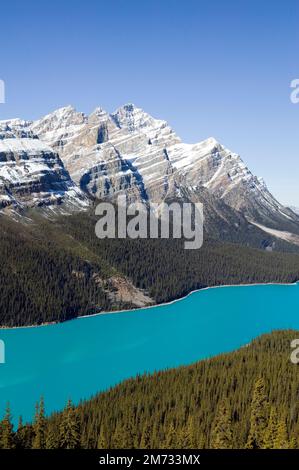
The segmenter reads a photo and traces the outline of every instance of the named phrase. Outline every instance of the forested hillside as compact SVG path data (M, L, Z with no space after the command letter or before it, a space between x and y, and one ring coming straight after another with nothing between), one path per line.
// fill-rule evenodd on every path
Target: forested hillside
M195 250L184 250L184 240L176 239L111 239L99 240L94 233L94 229L97 219L92 213L84 213L70 217L57 219L55 226L85 246L132 280L136 286L147 291L157 303L169 301L182 296L195 289L208 286L213 286L226 284L278 282L296 282L299 278L299 253L295 252L284 251L292 246L287 244L279 246L282 251L275 251L271 252L243 245L244 241L239 240L241 244L215 241L206 235L202 248Z
M198 448L299 448L299 402L298 398L299 382L298 367L290 361L290 342L299 335L299 331L281 331L263 336L237 351L199 362L193 365L128 380L115 387L76 407L69 402L63 412L45 419L43 399L38 406L31 426L20 422L17 432L12 431L9 408L0 426L0 447L39 448Z
M56 321L63 321L85 313L94 313L94 307L99 305L104 308L108 308L112 306L104 291L97 285L93 276L94 272L105 275L105 264L101 265L86 261L69 250L64 249L46 234L41 237L37 230L19 223L1 220L0 239L0 284L1 288L0 305L0 325L5 326L25 325Z
M293 282L299 279L299 254L291 253L270 252L228 243L222 243L207 239L200 250L184 250L182 240L117 240L98 240L94 234L95 219L91 214L82 213L75 215L49 220L43 217L33 218L31 222L26 224L1 217L0 232L0 283L1 287L0 306L0 326L18 326L65 320L78 316L104 310L131 308L132 302L116 300L113 295L117 287L117 282L110 283L111 276L118 276L122 279L127 279L149 296L155 302L160 303L180 297L195 289L213 285L263 282Z

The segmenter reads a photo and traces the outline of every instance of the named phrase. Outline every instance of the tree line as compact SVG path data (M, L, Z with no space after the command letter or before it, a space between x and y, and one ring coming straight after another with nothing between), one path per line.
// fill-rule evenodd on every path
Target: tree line
M133 304L117 302L98 281L100 279L104 281L116 274L127 278L137 287L144 290L157 303L172 301L198 288L228 284L278 282L293 282L299 279L299 255L294 253L267 252L231 243L222 243L207 238L201 250L184 250L184 240L168 239L132 239L99 240L94 234L95 218L88 212L50 220L43 218L33 219L34 223L26 224L14 221L1 216L0 233L0 283L1 287L0 306L0 326L21 326L68 320L78 316L91 314L101 310L110 310L131 308Z
M272 252L240 245L236 243L220 242L205 236L204 246L198 250L184 250L184 240L176 239L107 239L101 240L94 236L94 228L97 218L90 213L83 213L72 217L56 219L56 227L74 238L107 263L129 278L138 287L146 290L156 302L166 302L180 297L195 289L203 287L227 284L281 282L296 282L299 278L299 254L282 252Z
M290 360L290 341L299 334L293 331L281 331L260 337L247 346L236 351L188 366L140 376L127 380L115 387L75 406L69 401L63 411L46 417L44 399L40 400L36 407L33 423L24 423L20 420L17 429L13 429L9 406L0 424L0 448L46 448L51 449L62 448L109 449L140 448L144 449L165 448L224 448L272 449L289 448L299 448L299 380L298 369Z

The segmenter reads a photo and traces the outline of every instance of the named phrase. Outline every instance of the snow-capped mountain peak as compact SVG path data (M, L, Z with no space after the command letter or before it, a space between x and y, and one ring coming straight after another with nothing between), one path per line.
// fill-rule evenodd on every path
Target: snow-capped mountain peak
M0 122L0 139L19 138L37 139L44 144L46 148L59 156L74 182L89 196L104 198L112 198L120 192L125 192L132 199L160 202L166 198L188 193L194 200L208 197L212 198L214 206L221 202L222 206L235 213L237 219L240 213L249 220L262 226L280 229L283 225L289 232L299 231L299 216L279 203L269 191L263 179L256 177L238 155L228 149L213 137L194 144L183 143L166 121L155 118L133 104L129 102L110 114L98 106L89 116L70 106L61 108L34 122L14 120ZM6 150L9 144L5 142Z
M0 210L10 207L16 208L57 206L63 203L67 204L72 210L88 206L89 202L87 198L72 180L57 152L54 151L50 145L39 139L34 127L36 123L19 119L0 121Z
M155 129L164 127L168 126L166 122L161 120L155 119L150 115L142 110L144 109L136 107L133 103L128 103L121 107L116 110L111 116L114 121L119 128L125 129L130 132L141 131L147 129Z
M33 123L31 127L33 131L35 131L38 133L52 132L63 128L67 128L70 126L74 126L83 124L86 118L84 113L78 112L73 107L69 105L70 106L63 107L45 116L41 119Z

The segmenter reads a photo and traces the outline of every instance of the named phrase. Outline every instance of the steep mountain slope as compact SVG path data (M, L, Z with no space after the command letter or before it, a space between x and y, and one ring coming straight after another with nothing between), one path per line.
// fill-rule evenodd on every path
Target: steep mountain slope
M191 193L193 199L201 200L199 194L204 187L210 195L235 212L235 225L240 214L250 222L252 221L265 227L299 234L299 216L279 203L270 192L263 180L253 175L238 155L228 150L213 138L194 144L184 144L165 121L157 120L130 103L118 109L115 113L109 114L99 107L89 116L79 113L72 107L63 108L33 123L28 123L27 128L36 134L59 153L72 177L87 194L101 198L112 197L124 190L130 199L159 202L168 197L179 197L184 189Z
M183 173L186 185L192 187L201 184L211 192L214 196L223 201L232 208L240 212L250 220L262 223L267 226L278 227L287 226L298 233L298 225L299 219L291 211L280 204L269 191L264 181L253 175L238 155L231 152L211 137L205 141L195 145L183 144L176 145L169 149L168 153L171 161L179 173Z
M42 141L31 131L25 128L26 123L18 120L9 122L0 122L0 209L10 206L21 208L59 205L63 203L73 209L87 207L89 203L87 198L71 179L58 154Z
M89 117L71 107L63 108L35 122L19 120L0 121L0 257L2 261L0 269L0 284L3 290L0 305L0 325L23 325L53 321L60 321L104 309L111 310L168 301L186 294L191 290L209 285L258 282L293 282L299 277L298 244L299 215L279 204L268 191L264 183L253 175L238 156L230 152L212 138L194 145L184 144L166 122L155 119L132 105L125 105L111 115L98 108ZM177 200L203 202L205 219L205 242L203 248L195 253L183 249L183 240L98 240L94 233L96 221L93 204L99 199L113 200L119 193L125 193L129 199L146 203ZM17 222L7 215L26 214ZM268 253L264 251L289 251L293 253Z
M89 194L99 198L111 196L123 190L133 199L146 200L150 198L160 201L166 196L169 183L168 177L173 171L164 149L166 143L178 140L164 122L156 121L140 111L137 125L134 120L130 119L131 107L127 105L111 116L100 108L96 109L90 116L83 116L70 107L63 108L34 123L30 127L42 139L58 151L75 181Z
M292 244L298 244L299 228L299 215L279 203L270 192L263 180L253 175L238 155L228 150L213 138L194 144L184 144L165 121L155 119L131 103L110 114L98 107L90 116L77 111L71 106L59 109L35 122L16 120L0 122L3 140L6 144L4 156L8 154L7 139L13 136L20 146L20 140L23 146L14 152L13 159L19 161L20 152L26 158L35 159L37 163L48 165L51 160L52 178L44 168L25 164L23 172L10 175L9 186L2 176L2 205L12 203L21 194L27 205L50 204L54 201L59 203L72 199L74 207L88 204L87 199L114 199L119 193L125 193L130 201L159 202L172 199L204 203L205 229L213 237L233 241L244 240L251 244L252 238L260 240L259 247L274 249L280 239ZM4 166L5 176L9 169L7 161ZM23 147L30 145L29 156ZM27 188L27 197L23 196L23 187ZM20 172L20 163L17 167Z

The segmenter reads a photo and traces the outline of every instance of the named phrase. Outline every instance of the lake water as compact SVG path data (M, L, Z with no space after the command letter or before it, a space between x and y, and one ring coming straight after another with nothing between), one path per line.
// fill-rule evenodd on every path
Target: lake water
M61 324L38 327L4 330L0 330L0 339L5 341L6 363L0 365L0 411L2 415L6 404L9 400L15 423L21 414L26 421L32 418L36 401L44 395L47 413L61 409L70 396L75 403L138 373L153 371L186 364L240 347L262 333L269 332L275 329L299 328L299 284L294 285L268 285L216 288L196 292L181 300L167 305L145 309L83 318Z

